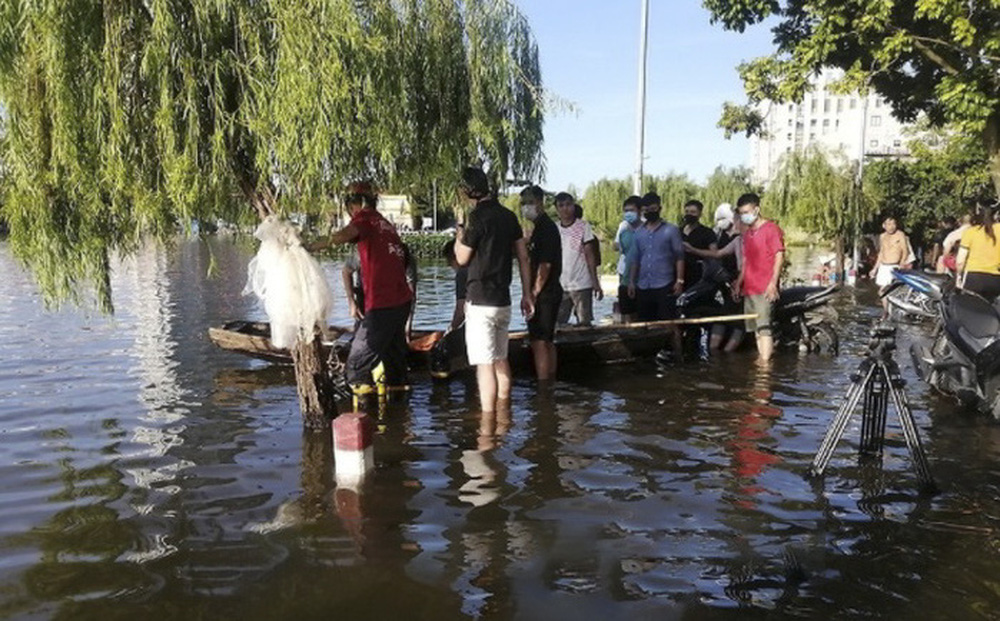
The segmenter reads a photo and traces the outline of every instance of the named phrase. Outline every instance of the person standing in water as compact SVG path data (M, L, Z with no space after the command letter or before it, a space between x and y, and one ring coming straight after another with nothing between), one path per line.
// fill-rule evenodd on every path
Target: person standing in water
M686 202L683 208L682 240L688 246L701 250L716 250L718 239L715 232L702 224L700 220L703 212L703 205L700 201L692 199ZM702 258L687 251L685 257L685 290L695 285L701 280L704 268Z
M622 220L616 232L614 243L614 250L619 253L617 272L619 277L618 298L618 312L623 322L627 323L635 320L637 311L635 299L628 294L631 270L635 260L636 245L635 240L636 233L642 225L640 216L641 204L641 198L633 195L625 199L622 208Z
M473 207L468 216L468 223L459 230L455 251L457 264L468 266L466 324L466 343L469 364L476 366L482 412L494 412L500 406L509 404L511 389L511 374L508 356L508 338L511 315L511 298L512 264L515 257L519 263L522 287L521 311L529 319L534 309L526 241L516 216L496 200L490 189L488 179L482 169L470 167L463 170L461 191Z
M737 200L737 208L741 221L746 228L741 237L743 256L741 271L734 287L734 295L744 298L744 313L757 315L756 319L747 320L747 331L755 332L759 356L758 363L767 364L773 355L774 345L772 322L774 306L779 297L780 275L784 257L783 232L777 224L760 216L760 197L753 193L746 193Z
M892 215L885 217L883 224L883 232L879 239L880 246L876 262L870 274L879 288L883 289L892 283L894 269L901 267L909 267L913 262L908 258L911 253L909 241L905 233L898 228L897 220ZM887 298L882 297L881 302L883 309L882 319L888 318L889 313L889 303Z
M531 269L531 289L535 302L535 311L527 323L537 378L542 381L555 379L557 367L557 354L554 342L557 321L563 295L560 280L562 262L561 239L557 226L544 211L544 191L539 186L530 186L522 191L520 196L522 215L533 224L529 247L529 254Z
M602 299L603 295L597 275L597 257L592 243L595 239L591 226L581 218L577 217L577 206L572 195L565 192L561 192L555 196L555 204L559 221L557 229L561 236L562 269L560 284L563 290L563 298L558 320L560 325L568 323L571 314L575 314L579 326L591 326L593 319L593 298Z
M364 298L363 316L352 342L346 365L347 380L356 394L366 394L372 391L372 370L380 361L384 366L386 383L392 389L405 389L407 375L406 356L407 352L406 325L411 309L413 295L406 278L405 250L394 226L376 210L377 198L369 183L356 183L349 188L345 203L352 216L350 224L333 234L326 241L311 245L310 250L319 250L332 244L353 243L357 245Z
M976 223L963 233L956 261L959 277L959 283L964 289L978 294L992 302L1000 295L1000 223L994 221L994 207L981 200L977 206Z

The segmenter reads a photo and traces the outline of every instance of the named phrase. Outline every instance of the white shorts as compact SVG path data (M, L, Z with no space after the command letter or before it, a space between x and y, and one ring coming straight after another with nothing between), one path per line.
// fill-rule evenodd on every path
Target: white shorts
M880 264L879 268L876 274L875 282L878 287L884 287L892 283L894 279L893 271L900 266L897 264Z
M466 307L465 325L467 353L468 360L470 365L492 364L494 362L507 359L508 355L509 327L511 319L511 307L476 306L470 303Z

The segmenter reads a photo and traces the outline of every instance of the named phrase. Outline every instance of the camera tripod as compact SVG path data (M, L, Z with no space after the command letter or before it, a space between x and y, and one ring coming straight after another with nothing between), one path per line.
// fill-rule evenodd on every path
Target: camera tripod
M851 377L852 383L847 391L845 400L829 427L811 466L811 473L815 476L822 476L858 404L862 403L861 439L859 449L862 454L881 455L884 444L888 405L891 400L897 413L907 446L920 483L928 489L934 489L934 483L926 456L919 437L917 428L903 388L905 383L891 354L895 349L895 327L876 326L872 331L867 354Z

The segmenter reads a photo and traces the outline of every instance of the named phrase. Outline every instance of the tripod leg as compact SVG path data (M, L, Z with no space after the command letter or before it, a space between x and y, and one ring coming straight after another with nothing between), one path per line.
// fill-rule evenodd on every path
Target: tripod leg
M921 442L914 418L904 391L901 386L902 382L899 378L898 366L893 362L891 372L889 368L883 367L883 372L890 388L890 394L897 412L910 454L920 482L931 489L935 486L926 455Z
M841 406L834 420L829 427L811 466L811 473L815 476L821 476L832 457L835 447L840 440L845 430L851 414L856 407L873 375L875 370L875 365L868 363L863 363L857 380L852 384L847 393L845 401ZM859 376L863 373L863 378Z

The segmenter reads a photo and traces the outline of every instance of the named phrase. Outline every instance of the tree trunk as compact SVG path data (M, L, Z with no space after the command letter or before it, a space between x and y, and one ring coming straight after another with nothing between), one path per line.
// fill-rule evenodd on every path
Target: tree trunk
M836 263L837 283L843 284L846 278L845 259L845 252L844 235L839 235L835 241Z
M985 145L989 164L989 168L995 191L998 198L1000 198L1000 110L994 112L987 120L983 135Z
M327 372L327 365L322 353L320 335L316 334L310 342L299 338L291 350L295 370L297 389L304 426L309 431L328 431L330 422L336 415L336 398L333 383Z
M296 378L297 390L304 426L307 431L321 432L330 430L330 422L336 415L336 397L332 380L328 371L327 360L322 356L321 335L317 332L309 342L299 338L291 349ZM268 186L259 191L251 182L248 175L239 175L239 182L243 192L262 220L274 212L274 195Z

